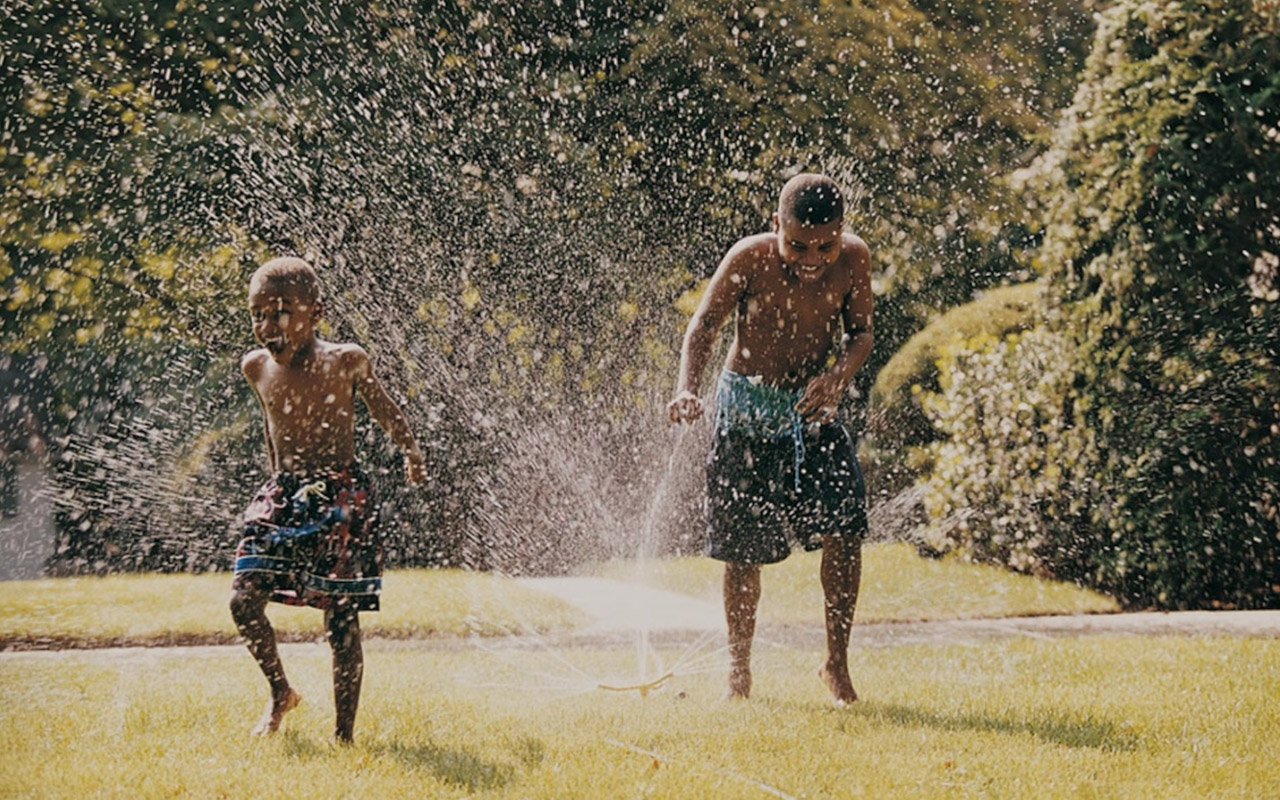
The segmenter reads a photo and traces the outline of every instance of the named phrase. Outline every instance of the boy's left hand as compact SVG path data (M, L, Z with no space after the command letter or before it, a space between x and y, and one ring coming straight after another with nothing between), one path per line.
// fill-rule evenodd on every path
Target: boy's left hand
M846 385L840 377L831 373L823 373L809 382L802 397L794 407L807 421L825 424L835 419Z
M405 456L405 469L407 482L412 485L419 485L424 484L427 480L427 476L426 467L424 461L421 457Z

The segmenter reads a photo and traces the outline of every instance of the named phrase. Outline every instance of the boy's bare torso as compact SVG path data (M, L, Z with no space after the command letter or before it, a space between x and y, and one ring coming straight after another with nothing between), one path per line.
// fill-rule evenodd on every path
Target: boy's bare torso
M354 460L355 398L358 383L369 371L368 358L363 349L351 344L337 344L316 340L315 347L295 364L283 365L276 362L265 348L252 351L244 358L244 370L262 405L272 466L275 471L309 475L340 471L349 467Z
M855 253L859 247L866 248L857 237L846 234L841 254L816 282L802 282L783 261L779 253L776 234L760 234L741 241L742 251L729 280L745 284L736 306L735 336L724 367L741 374L761 377L765 383L789 389L801 389L810 380L828 368L834 347L845 333L859 326L850 307L850 297L853 290Z

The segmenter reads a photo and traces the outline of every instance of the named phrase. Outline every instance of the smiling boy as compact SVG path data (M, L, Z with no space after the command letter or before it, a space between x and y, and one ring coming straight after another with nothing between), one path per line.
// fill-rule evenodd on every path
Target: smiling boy
M723 590L731 662L727 696L746 698L751 690L750 656L760 592L760 565L781 561L790 554L793 541L807 549L822 548L821 582L824 590L828 656L819 674L839 705L858 699L848 672L847 649L861 575L860 545L867 529L864 487L852 438L835 417L849 382L868 357L873 342L869 251L864 241L843 229L844 203L841 189L826 176L807 173L792 178L782 189L770 232L743 238L728 251L711 280L684 337L677 394L667 407L672 421L692 422L704 413L698 387L720 327L736 311L735 335L716 390L714 439L707 462L707 554L726 563Z
M244 355L241 368L262 407L268 456L273 474L244 512L244 535L237 549L231 609L236 625L271 686L271 699L253 734L275 733L285 714L301 701L286 679L278 654L275 633L264 612L268 600L323 609L326 634L332 651L336 719L335 738L340 742L351 742L362 681L363 666L358 611L378 609L383 555L376 530L377 510L371 484L354 460L355 398L359 394L372 416L404 452L407 481L417 484L426 478L423 457L403 413L378 382L368 355L359 345L326 342L317 337L315 327L323 311L319 280L310 266L298 258L278 258L263 265L252 276L248 290L254 337L263 347Z

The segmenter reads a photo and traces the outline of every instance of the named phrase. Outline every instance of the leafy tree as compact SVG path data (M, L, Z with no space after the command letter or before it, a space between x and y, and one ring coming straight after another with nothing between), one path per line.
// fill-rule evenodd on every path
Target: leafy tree
M1274 47L1280 24L1274 5L1238 0L1163 3L1121 2L1105 14L1077 96L1037 172L1048 225L1038 260L1055 302L1051 325L1018 343L969 347L944 368L951 376L934 409L952 437L938 448L931 506L939 519L961 520L953 539L984 555L1091 583L1137 607L1276 606L1280 593L1280 320L1280 222L1274 200L1280 187L1280 52ZM965 425L966 406L1002 421L995 427Z
M708 271L733 237L758 229L785 172L803 164L827 169L863 193L856 227L874 243L881 267L880 354L932 313L1013 271L1018 232L982 221L1010 197L994 179L1021 159L1070 82L1087 16L1078 2L1043 0L1025 6L981 0L889 4L622 2L333 2L18 0L0 36L0 97L15 112L0 131L4 350L43 368L54 397L47 416L63 493L63 559L69 568L216 565L234 531L235 486L260 465L254 407L234 367L250 340L239 318L247 272L267 254L298 253L316 261L329 292L331 335L366 342L439 464L442 484L427 503L391 493L403 523L392 537L396 558L489 564L496 520L521 540L590 528L590 520L529 485L526 454L582 464L565 408L604 455L581 469L629 514L647 501L633 475L664 459L666 443L650 434L669 386L683 316L674 303ZM391 454L374 452L376 470L395 469Z

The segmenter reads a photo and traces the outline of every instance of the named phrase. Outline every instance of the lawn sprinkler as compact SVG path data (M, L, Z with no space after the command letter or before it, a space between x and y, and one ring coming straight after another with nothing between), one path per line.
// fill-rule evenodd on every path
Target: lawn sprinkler
M649 692L658 688L666 681L674 676L672 672L668 672L654 680L646 683L626 686L617 686L599 683L598 688L605 691L616 692L621 692L636 691L643 697L647 696Z

